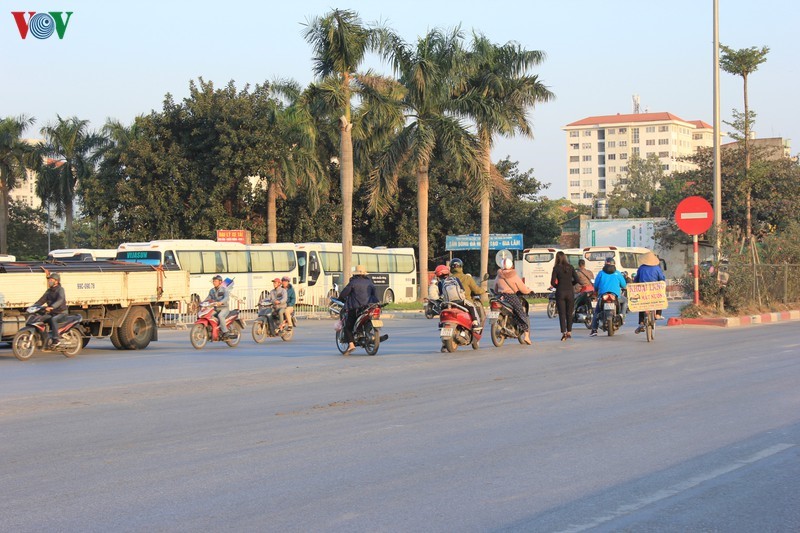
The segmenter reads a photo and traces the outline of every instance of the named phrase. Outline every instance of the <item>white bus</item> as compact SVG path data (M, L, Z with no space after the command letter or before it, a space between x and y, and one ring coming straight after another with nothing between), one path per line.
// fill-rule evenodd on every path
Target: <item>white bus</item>
M550 285L553 267L555 266L555 257L559 249L553 248L530 248L523 250L520 274L525 284L537 294L546 294Z
M112 260L116 259L117 249L93 249L81 248L79 249L63 249L53 250L48 253L47 261L76 262L101 261Z
M13 255L8 255L2 254L4 255L0 255L0 262L15 262L17 258Z
M352 266L363 265L376 286L378 298L384 302L412 302L417 300L417 275L416 262L413 248L397 248L352 246ZM327 306L329 296L343 289L341 282L342 274L342 243L302 243L296 245L297 260L299 273L298 282L294 284L297 295L298 303L320 306Z
M196 303L205 299L212 286L212 277L218 274L232 282L232 308L247 309L256 309L264 294L273 288L271 280L277 277L288 276L294 280L299 277L294 243L244 245L240 243L230 243L207 240L158 240L149 242L133 243L123 243L118 248L116 258L118 260L158 265L177 265L180 269L189 271L191 299L189 310L193 311Z

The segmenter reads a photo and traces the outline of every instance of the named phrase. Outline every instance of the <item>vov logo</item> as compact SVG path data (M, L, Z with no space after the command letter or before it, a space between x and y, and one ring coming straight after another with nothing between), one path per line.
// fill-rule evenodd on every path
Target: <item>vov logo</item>
M38 12L31 11L27 12L28 18L25 19L26 12L20 11L16 12L11 12L18 27L21 38L25 39L29 33L38 39L46 39L52 36L54 32L58 34L59 39L63 39L64 35L73 12L63 12L58 11L46 12ZM66 19L63 18L66 13Z

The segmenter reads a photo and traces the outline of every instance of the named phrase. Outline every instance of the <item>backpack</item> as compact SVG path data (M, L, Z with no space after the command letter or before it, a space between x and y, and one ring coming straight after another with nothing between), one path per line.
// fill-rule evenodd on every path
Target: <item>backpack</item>
M459 279L453 276L448 276L442 283L442 299L446 302L463 301L465 298L465 293L462 285Z

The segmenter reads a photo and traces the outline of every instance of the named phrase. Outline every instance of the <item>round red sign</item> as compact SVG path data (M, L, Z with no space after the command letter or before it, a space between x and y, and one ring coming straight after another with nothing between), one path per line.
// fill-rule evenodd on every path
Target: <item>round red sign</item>
M691 196L681 201L678 205L675 212L675 222L681 230L690 235L699 235L709 230L713 224L713 209L710 203L705 199L699 196Z

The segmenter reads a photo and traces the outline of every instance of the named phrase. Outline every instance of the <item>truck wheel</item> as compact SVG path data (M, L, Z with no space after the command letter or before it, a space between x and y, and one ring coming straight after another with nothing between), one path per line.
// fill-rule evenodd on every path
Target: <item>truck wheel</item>
M16 358L22 361L28 360L33 354L35 349L36 341L33 331L29 330L21 330L14 335L12 342L12 350Z
M154 325L150 316L146 309L140 306L131 308L127 317L118 329L120 342L125 348L135 350L143 349L147 347L152 339Z
M114 327L110 336L110 339L114 347L119 350L123 350L127 349L122 344L119 338L119 327Z

